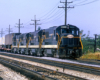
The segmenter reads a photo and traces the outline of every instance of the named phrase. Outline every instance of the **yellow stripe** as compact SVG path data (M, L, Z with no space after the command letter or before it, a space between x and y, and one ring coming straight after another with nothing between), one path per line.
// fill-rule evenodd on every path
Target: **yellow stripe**
M81 40L81 36L80 39L80 41L82 49L83 51L83 45Z

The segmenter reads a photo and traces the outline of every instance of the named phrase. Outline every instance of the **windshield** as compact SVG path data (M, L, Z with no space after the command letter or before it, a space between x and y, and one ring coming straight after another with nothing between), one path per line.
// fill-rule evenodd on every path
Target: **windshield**
M78 35L78 30L72 29L62 29L61 32L64 33L68 33Z

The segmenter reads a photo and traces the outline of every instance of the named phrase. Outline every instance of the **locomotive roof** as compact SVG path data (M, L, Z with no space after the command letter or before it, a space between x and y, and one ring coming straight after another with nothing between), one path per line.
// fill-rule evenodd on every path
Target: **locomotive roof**
M49 30L50 29L54 30L59 26L52 26L54 27L50 27L46 29L43 30Z
M20 35L24 35L29 33L33 34L36 33L34 34L41 32L39 31L51 29L54 30L59 28L60 30L61 26L69 26L69 28L75 28L79 29L79 28L73 25L69 24L67 25L63 25L50 27L46 29L37 30L33 32L23 33ZM13 33L14 34L19 34L17 33ZM12 34L12 33L11 33L11 34Z
M79 29L79 28L73 25L69 24L67 25L61 25L56 28L57 30L57 28L61 28L61 26L68 26L70 28L75 28Z

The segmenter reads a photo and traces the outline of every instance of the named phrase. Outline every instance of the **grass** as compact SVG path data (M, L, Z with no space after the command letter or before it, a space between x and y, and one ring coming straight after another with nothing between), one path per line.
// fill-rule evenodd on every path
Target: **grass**
M89 59L96 60L100 60L100 52L90 53L90 52L86 54L84 54L84 55L79 58L81 59Z

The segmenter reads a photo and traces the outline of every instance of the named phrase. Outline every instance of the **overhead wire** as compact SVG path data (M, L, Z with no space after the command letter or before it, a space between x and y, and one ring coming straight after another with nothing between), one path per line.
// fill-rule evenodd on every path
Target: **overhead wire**
M59 2L52 8L54 9L52 9L41 17L39 18L42 19L43 17L43 20L45 16L46 17L51 14L57 9L57 4L58 6Z
M95 0L87 3L86 3L78 5L75 6L81 6L93 3L99 0Z
M58 2L54 8L50 11L41 17L39 18L51 16L49 15L52 14L55 10L56 12L55 8L56 10L56 6L60 3ZM26 26L30 24L28 24L30 21L27 22L23 25ZM42 18L42 20L43 20L43 19Z
M54 19L50 21L43 23L44 24L50 23L51 22L55 20L56 19L56 20L62 17L64 14L61 14L59 17L57 16L58 17Z
M49 21L48 21L42 24L45 24L58 19L62 17L64 14L60 14L60 17L59 15L54 18L53 20ZM68 9L68 13L70 10L72 9Z
M78 5L77 4L83 3L89 0L82 0L84 1L80 0L82 1L73 5L76 6L80 6L92 3L96 1L97 1L99 0L95 0L91 2L89 2L84 4ZM80 1L78 0L74 0L74 2L76 1ZM46 24L48 22L47 20ZM44 23L43 22L43 24L44 24Z
M43 22L45 20L47 21L49 20L56 17L60 13L61 9L58 9L58 11L56 11L55 13L53 13L53 15L50 16L48 18L42 19ZM57 15L56 15L57 14ZM56 15L56 16L55 15Z
M54 15L59 11L55 12L55 14L54 14L54 11L58 10L56 9L59 2L56 4L56 6L50 11L47 13L44 16L40 17L41 20L43 21L48 19L48 20L55 16ZM82 2L80 2L81 3L87 1L87 0L84 0L84 1L81 0ZM24 24L25 25L30 22L29 20L27 23ZM75 1L80 1L80 0L73 0L75 2ZM77 6L76 4L73 5ZM78 5L79 3L77 3ZM50 16L48 17L48 16ZM53 15L52 14L53 14ZM50 15L51 15L51 16ZM44 17L44 18L43 17ZM46 17L46 18L45 18ZM43 19L42 18L43 18Z
M89 0L80 0L80 2L79 3L72 4L72 6L82 6L82 5L86 5L98 1L98 0L92 0L92 1L89 1ZM75 2L76 0L72 1ZM88 3L87 1L89 1ZM80 5L77 4L80 4ZM79 0L78 0L79 1ZM86 3L85 3L86 2Z
M57 17L63 13L63 11L60 11L60 12L53 17L52 16L49 20L43 21L46 22L51 21L51 19L53 19Z
M47 18L41 20L43 21L48 19L48 20L52 18L53 16L54 18L56 14L58 14L61 9L58 9L58 11L54 13L54 14Z
M63 16L60 13L56 15L56 13L58 13L59 12L59 10L58 11L56 11L57 10L57 7L56 6L59 4L57 3L55 7L44 15L44 16L40 17L40 19L44 22L42 24L46 24L47 23L50 22L58 18L58 16L60 17L60 15ZM82 5L86 5L98 1L98 0L94 0L90 2L89 0L73 0L73 2L77 2L78 1L78 3L74 4L70 6L82 6ZM86 1L89 1L88 3L85 3ZM54 16L55 14L56 16ZM45 22L44 20L46 20ZM80 4L80 5L77 5ZM27 24L28 22L26 23ZM79 1L81 1L79 2ZM53 19L51 20L51 19ZM56 11L56 12L55 11ZM48 16L49 16L49 17Z

